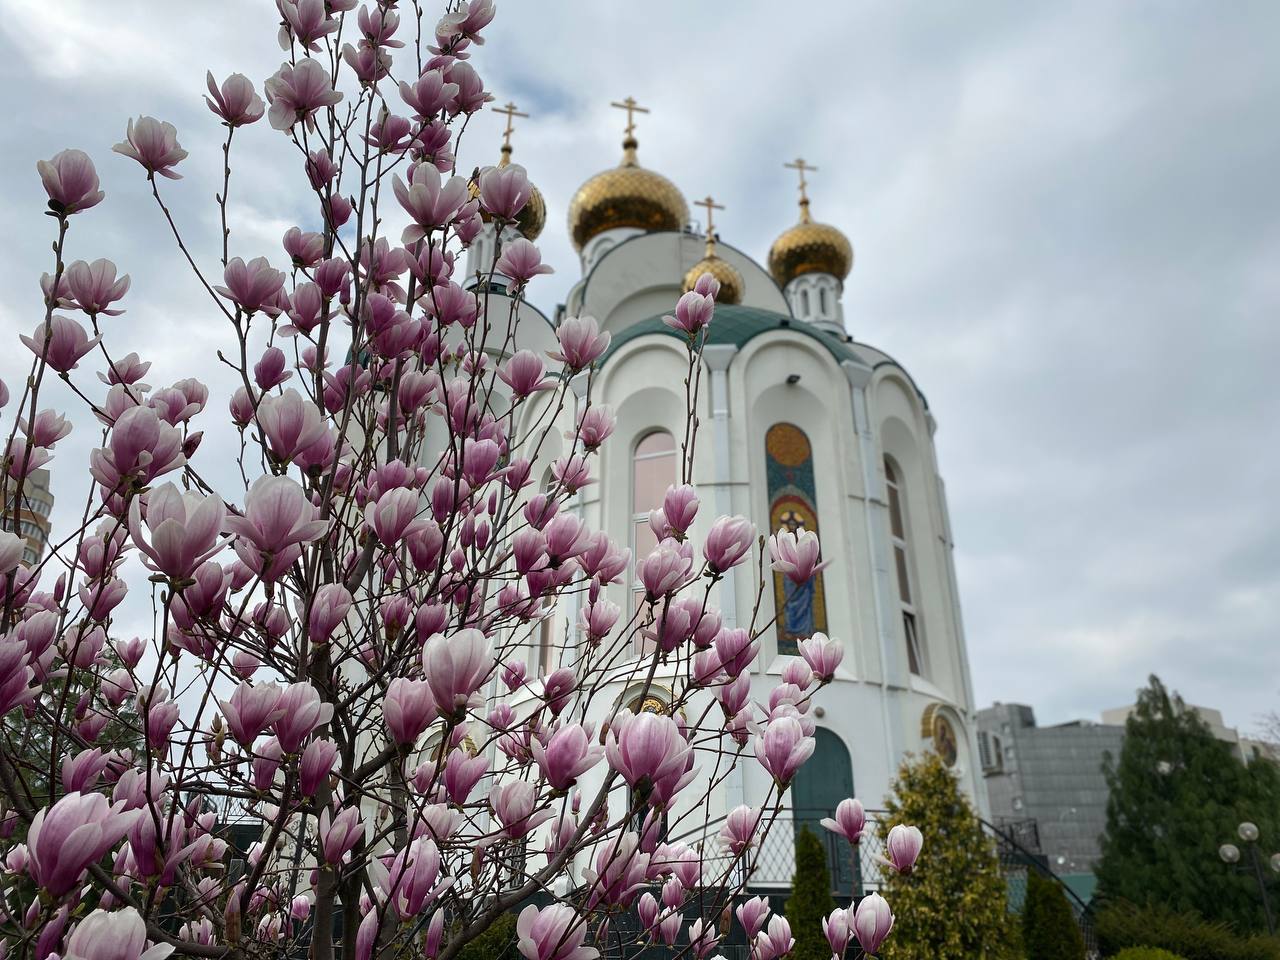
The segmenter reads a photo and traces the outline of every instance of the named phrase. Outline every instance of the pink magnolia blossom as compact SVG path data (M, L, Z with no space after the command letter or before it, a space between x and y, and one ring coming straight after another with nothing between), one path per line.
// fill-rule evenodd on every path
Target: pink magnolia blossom
M51 448L60 440L66 437L73 430L70 421L51 409L39 410L30 424L23 416L17 419L19 428L26 434L29 441L34 446Z
M676 721L669 716L645 712L637 714L622 711L614 720L609 729L605 747L609 764L632 787L642 784L652 784L683 773L691 756L691 748L682 735Z
M583 316L581 317L566 317L560 323L556 332L559 343L559 351L550 355L552 358L563 362L573 371L585 369L606 352L611 341L611 333L600 331L595 317Z
M572 787L580 776L595 765L604 756L604 749L593 743L586 729L580 724L569 724L555 731L547 740L545 746L535 738L531 745L532 753L544 777L555 790L564 791Z
M718 518L713 524L703 545L703 554L710 568L717 573L723 573L736 566L743 561L750 552L755 542L755 527L746 518L739 516Z
M746 900L736 908L736 915L745 932L748 941L753 940L763 926L770 913L770 907L767 899L758 896Z
M237 535L234 546L240 559L265 579L274 579L300 555L301 545L323 536L329 528L329 521L318 519L318 512L298 483L290 478L281 476L264 476L255 481L246 497L243 515L226 517L225 525L227 532Z
M101 794L72 792L64 795L51 807L42 808L34 816L27 834L28 871L33 881L55 898L63 897L77 886L90 865L98 862L128 831L141 812L127 811L124 802L109 803Z
M458 91L448 105L449 112L455 115L461 113L471 114L481 110L485 103L491 102L494 98L484 88L483 81L477 72L466 61L456 60L450 64L446 74L448 80L457 85Z
M427 680L414 680L398 677L390 682L383 704L383 716L389 732L397 744L405 745L414 743L422 734L437 716L437 707Z
M853 916L844 910L837 908L822 920L823 933L827 940L834 957L844 957L853 934L851 923Z
M426 236L427 231L445 226L453 219L467 199L467 184L463 178L455 176L443 182L439 171L427 164L418 164L411 172L408 185L397 175L392 178L393 190L398 201L414 222L403 231L402 243L409 244Z
M822 818L821 825L826 829L843 837L856 847L859 842L865 826L865 814L861 802L854 798L846 798L837 805L834 818Z
M93 162L85 152L77 149L68 149L60 152L50 159L37 162L37 169L48 197L48 206L56 213L70 215L93 207L104 199L105 193L99 189L99 181Z
M187 157L188 153L178 144L176 129L171 123L163 122L148 116L141 116L136 121L129 119L126 140L113 146L113 151L138 161L151 176L158 175L171 179L180 179L182 175L175 172L172 167Z
M588 890L585 908L591 910L602 904L612 908L628 906L647 883L650 855L640 850L640 838L635 832L627 832L601 845L596 852L593 868L584 869L583 874Z
M235 740L246 747L252 745L258 736L283 716L285 708L281 705L282 689L276 683L251 684L243 681L235 689L227 701L218 701L226 720L229 731Z
M907 875L911 873L922 848L923 838L921 830L914 826L898 824L890 829L885 844L885 856L882 860L900 874Z
M729 812L719 834L721 840L734 856L738 856L746 849L755 843L761 812L759 808L753 808L746 805L740 805Z
M203 496L193 490L183 493L170 482L153 489L147 497L145 525L149 538L144 536L141 498L134 498L130 505L128 524L132 541L148 559L151 568L175 580L187 580L197 567L216 553L222 545L218 539L225 516L225 506L216 495Z
M291 388L278 395L266 397L259 402L256 412L256 419L272 454L280 463L290 462L330 434L330 427L324 415L314 403L305 399L295 390Z
M475 629L466 629L447 637L442 632L429 637L423 649L423 674L427 679L436 702L443 714L456 716L467 708L473 695L477 692L494 667L495 661L490 642L482 631Z
M542 262L539 249L530 241L522 237L506 243L495 265L496 272L511 279L518 285L524 285L535 276L553 273L553 267Z
M443 778L446 793L450 801L460 807L465 804L472 790L488 771L489 763L488 758L482 755L472 757L464 750L458 749L451 752L446 762Z
M755 741L756 756L761 765L773 778L780 787L786 787L806 760L812 755L815 747L814 738L805 735L800 722L791 716L781 716L769 722L763 733L756 736Z
M283 351L279 347L271 346L265 350L253 369L254 381L260 389L267 391L287 381L292 375L292 371L287 370L287 359Z
M290 754L297 753L306 739L319 726L329 722L333 714L333 704L322 702L318 690L308 681L289 684L279 699L279 707L283 713L273 722L272 729L283 751Z
M99 314L114 316L121 314L122 310L110 309L110 304L122 298L129 288L130 280L128 274L116 279L116 266L112 261L100 258L90 263L75 261L66 268L65 277L68 289L80 309L91 316Z
M343 99L343 94L334 90L329 74L319 62L310 58L303 58L296 65L284 64L263 86L269 106L268 120L274 129L288 131L300 121L304 121L309 130L314 127L314 115L318 110L335 105Z
M327 643L335 630L345 619L353 604L353 597L343 584L330 583L322 586L317 590L312 600L310 613L308 619L308 638L311 643L317 645Z
M512 355L508 361L498 371L497 376L510 387L515 397L525 397L552 386L552 382L545 378L545 366L541 358L531 351L521 350Z
M867 956L874 956L891 931L894 921L891 909L883 897L875 892L865 897L858 903L853 920L853 931L860 945Z
M263 116L265 109L264 103L255 91L252 82L243 74L233 73L218 87L210 70L206 78L209 95L205 97L207 106L230 127L246 125L257 121Z
M482 171L479 178L479 190L482 207L492 216L503 221L513 221L528 202L531 186L525 169L522 165L513 163L501 166L489 167Z
M816 677L825 682L832 679L844 656L844 646L837 640L832 639L818 631L812 637L800 641L798 645L801 655Z
M299 790L303 796L313 797L321 785L334 771L338 755L338 748L331 740L319 738L308 743L301 756L299 767Z
M161 420L151 407L132 407L116 419L105 448L95 449L90 453L90 472L105 490L113 492L123 485L134 484L145 486L159 476L184 464L186 459L182 452L182 437L178 430Z
M20 340L38 357L44 357L49 367L62 374L76 368L79 360L96 347L101 339L100 335L91 339L81 325L73 319L55 313L47 323L41 320L30 337L21 335Z
M714 298L694 291L689 291L683 295L677 303L675 316L668 315L663 317L663 323L667 326L691 337L695 336L711 322L714 309Z
M248 314L261 310L271 316L277 316L282 310L281 300L283 296L284 274L272 268L265 257L257 257L246 263L238 256L229 261L224 271L224 284L213 287L219 294L235 303Z
M343 59L356 77L362 84L371 85L388 76L391 65L391 57L387 52L362 40L357 45L345 44L342 49Z
M458 94L457 84L445 82L443 73L438 69L428 69L412 84L405 82L399 83L399 91L402 99L414 112L415 117L420 120L430 120Z
M325 862L331 865L341 864L343 858L365 834L358 807L351 806L345 808L334 817L327 808L321 812L319 820L319 834L321 849Z
M78 923L67 938L61 955L63 960L162 960L174 952L174 945L167 944L148 945L146 924L135 908L127 907L117 911L95 910Z
M281 48L288 52L290 48L290 39L295 40L306 51L317 52L322 49L319 41L339 28L338 20L331 18L325 0L278 0L277 6L283 18L278 37Z
M777 533L769 538L769 549L772 560L772 569L782 573L794 583L803 584L811 579L819 572L829 565L830 561L818 562L820 548L817 535L802 528L797 532L780 528Z
M585 945L588 929L573 907L563 904L552 904L541 909L534 905L529 905L519 914L516 926L517 948L525 960L596 960L600 954L597 949Z
M672 539L661 541L656 549L641 561L638 566L638 576L646 591L646 596L650 601L654 601L678 588L692 575L692 561L691 552L687 546Z
M131 352L122 357L117 358L110 364L105 372L101 372L97 375L101 381L109 385L121 384L136 385L141 392L149 388L140 382L152 365L148 362L143 362L136 352Z
M720 284L713 274L709 272L702 273L695 283L694 292L714 300L718 295L720 288Z
M669 534L682 538L692 525L697 513L700 503L692 486L687 483L669 486L664 496L662 512L673 533Z
M0 531L0 574L6 574L16 569L22 558L25 548L25 540L10 531Z
M535 812L537 794L535 786L531 782L520 780L511 780L496 787L491 791L489 799L491 808L502 825L502 834L509 839L518 840L532 832L539 825L554 816L553 811L544 809Z
M790 953L795 944L788 921L784 916L774 914L769 919L766 929L757 934L751 946L751 960L775 960Z
M52 459L51 453L46 449L32 446L23 437L14 437L6 447L3 459L5 472L15 479L26 478L33 471L42 467Z
M441 858L434 842L425 836L411 840L405 849L398 851L384 871L377 869L382 865L376 860L371 863L372 872L379 878L378 882L383 894L394 904L401 921L423 914L427 905L433 900L440 873Z

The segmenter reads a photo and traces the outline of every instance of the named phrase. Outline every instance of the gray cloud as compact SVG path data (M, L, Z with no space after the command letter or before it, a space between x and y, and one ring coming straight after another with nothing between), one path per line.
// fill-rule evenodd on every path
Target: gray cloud
M793 182L779 164L800 152L823 169L813 178L814 213L850 233L859 257L845 300L854 335L886 349L910 368L932 403L957 540L957 557L978 699L1029 700L1051 722L1126 702L1150 671L1245 728L1280 699L1273 634L1280 617L1280 519L1272 504L1280 463L1272 426L1280 415L1271 369L1279 352L1280 132L1274 122L1280 72L1265 40L1280 33L1280 10L1271 4L874 5L813 4L794 17L767 3L520 4L507 0L478 62L493 91L534 113L516 132L516 153L549 199L543 251L558 270L534 297L546 309L560 299L578 271L562 222L571 193L588 175L617 161L621 119L607 102L631 93L654 110L640 121L641 161L668 174L692 197L712 192L729 208L718 219L723 238L763 259L772 238L795 218ZM40 302L35 281L50 259L33 163L70 144L96 157L109 202L76 224L75 256L111 255L134 279L119 343L157 362L152 381L165 383L198 367L214 384L216 413L204 416L214 450L234 439L219 423L227 381L208 361L226 332L172 248L133 164L109 153L128 116L146 112L174 121L191 156L182 182L163 185L199 258L212 262L219 129L201 103L204 71L243 71L259 83L279 65L272 4L242 0L215 5L0 1L0 73L9 109L0 208L12 242L0 268L0 319L6 335L34 326ZM259 124L238 145L231 198L234 251L275 256L285 224L314 221L315 211L291 181L298 162L281 137ZM461 157L465 168L495 159L500 118L491 113L471 124ZM81 463L94 438L85 424L59 458ZM83 493L66 473L55 478L60 512ZM0 370L11 384L24 360L4 350Z

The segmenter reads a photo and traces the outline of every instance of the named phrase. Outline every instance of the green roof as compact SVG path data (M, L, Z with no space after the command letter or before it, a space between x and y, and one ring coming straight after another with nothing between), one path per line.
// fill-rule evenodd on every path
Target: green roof
M840 337L812 326L808 323L773 311L738 305L717 304L706 344L731 344L740 348L756 336L775 330L787 330L814 339L824 346L838 362L848 360L863 362L850 344ZM614 335L610 347L601 362L607 362L610 356L625 344L639 337L652 334L666 335L684 341L684 335L664 324L661 316L654 316L636 323Z

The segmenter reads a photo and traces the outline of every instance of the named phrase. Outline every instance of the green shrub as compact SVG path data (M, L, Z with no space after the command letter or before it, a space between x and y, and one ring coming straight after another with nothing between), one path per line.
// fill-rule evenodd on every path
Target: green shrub
M1086 952L1084 940L1070 905L1059 884L1043 876L1034 870L1029 870L1027 878L1027 886L1023 914L1023 937L1026 960L1085 960Z
M829 960L831 952L822 930L822 920L835 908L826 856L822 843L806 825L795 838L795 873L792 883L792 893L785 903L784 912L796 942L790 956L792 960Z
M1132 947L1123 950L1114 956L1111 960L1184 960L1186 959L1161 948L1149 947Z
M1113 902L1099 912L1095 927L1104 956L1111 956L1129 947L1159 947L1173 952L1186 960L1280 960L1280 939L1263 936L1239 937L1226 924L1208 922L1193 914L1176 912L1166 907L1155 905L1142 907L1122 902Z
M512 913L503 913L488 928L460 950L458 954L459 960L519 960L519 955L516 950L516 915Z

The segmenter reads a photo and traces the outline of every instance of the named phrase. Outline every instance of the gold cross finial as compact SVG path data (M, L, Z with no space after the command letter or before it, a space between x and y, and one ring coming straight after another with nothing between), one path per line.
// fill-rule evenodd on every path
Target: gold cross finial
M785 168L797 170L799 175L799 190L800 194L799 203L801 210L801 222L808 222L810 218L809 211L809 200L807 196L807 181L805 177L806 171L815 172L819 169L806 163L803 158L797 158L795 161L783 164Z
M495 112L506 115L506 124L503 134L504 141L503 146L504 150L509 151L511 148L510 141L510 137L514 130L513 121L514 117L529 118L529 114L524 112L520 112L515 104L509 101L505 106L490 108Z
M618 102L611 102L611 106L615 108L626 110L627 114L627 124L624 132L626 138L631 139L634 135L635 126L633 114L638 113L646 114L650 112L648 108L641 107L633 97L628 96L625 100Z
M704 207L707 211L706 220L706 233L709 238L714 236L713 210L725 210L724 206L715 202L709 194L704 200L695 201L695 205Z

